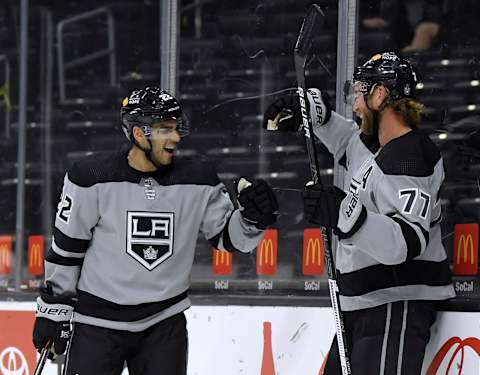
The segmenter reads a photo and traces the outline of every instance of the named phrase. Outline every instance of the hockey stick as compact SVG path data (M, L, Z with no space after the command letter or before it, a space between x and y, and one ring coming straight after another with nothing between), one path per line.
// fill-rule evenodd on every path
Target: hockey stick
M310 120L305 97L306 86L305 73L305 66L308 54L311 47L314 28L315 24L325 15L318 5L313 4L304 19L298 35L294 50L294 60L302 120L302 125L305 136L312 180L315 183L321 184L317 154L314 138L312 121ZM324 243L325 263L327 267L329 288L334 317L339 352L342 372L343 375L350 375L351 371L349 354L347 349L345 329L343 316L339 304L339 292L336 279L336 274L331 247L325 227L321 227L321 230Z
M52 339L50 339L43 348L41 352L40 357L38 361L34 372L33 375L41 375L47 359L48 354L50 350L52 343Z

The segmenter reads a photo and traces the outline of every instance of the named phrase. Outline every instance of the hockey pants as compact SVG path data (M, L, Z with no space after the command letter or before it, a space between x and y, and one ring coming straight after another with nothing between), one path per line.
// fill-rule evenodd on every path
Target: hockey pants
M120 375L126 362L130 375L185 375L187 364L187 351L188 345L185 314L179 313L141 332L134 332L115 330L78 323L74 324L73 336L67 353L64 374L69 375Z
M400 301L373 308L349 312L344 312L344 316L352 371L352 375L420 375L426 346L430 338L430 328L436 317L436 310L434 301ZM324 375L342 375L336 336L332 343L325 368Z

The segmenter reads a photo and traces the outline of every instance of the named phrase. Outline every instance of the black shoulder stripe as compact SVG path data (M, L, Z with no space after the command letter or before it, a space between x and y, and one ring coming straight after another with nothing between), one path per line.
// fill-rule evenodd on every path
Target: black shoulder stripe
M57 228L55 226L54 233L54 240L57 246L66 251L78 253L82 253L86 252L90 242L89 240L78 239L70 237L66 235Z
M407 260L411 260L420 254L421 250L421 242L416 232L412 227L399 217L395 216L390 218L399 224L402 231L403 236L407 245Z
M46 255L45 260L51 263L59 265L68 266L81 266L83 263L84 258L76 258L64 257L54 252L52 248L49 248Z
M404 175L418 177L428 177L432 174L436 165L441 158L441 154L433 142L427 137L418 133L417 131L411 131L406 134L391 141L385 145L375 160L384 174L391 175Z
M190 184L216 186L220 181L216 171L215 165L207 159L202 157L190 158L180 158L169 165L164 166L153 172L141 172L129 166L127 158L127 150L122 149L116 152L105 153L92 155L76 162L68 172L68 177L71 182L81 187L87 188L100 183L123 182L139 183L142 178L150 177L155 179L159 184L164 186L171 185Z
M366 148L373 154L375 154L378 150L380 148L380 144L379 143L378 138L370 135L368 135L362 132L361 134L360 132L360 139Z

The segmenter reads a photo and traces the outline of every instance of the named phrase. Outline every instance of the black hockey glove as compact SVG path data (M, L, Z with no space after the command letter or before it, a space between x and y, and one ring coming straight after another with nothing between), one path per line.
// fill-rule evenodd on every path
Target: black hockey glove
M254 180L252 184L244 178L241 178L238 183L237 188L238 193L237 198L240 205L240 211L245 221L254 225L259 229L265 229L275 223L278 213L278 204L277 199L272 189L265 180L260 179Z
M304 213L306 220L311 223L334 229L334 234L337 234L341 239L350 237L361 227L367 217L367 213L365 208L358 199L358 195L351 193L347 193L335 186L323 186L316 184L306 186L303 194L304 204Z
M48 286L41 289L40 295L37 299L37 305L36 318L33 331L33 344L40 353L50 339L54 342L48 354L48 359L53 359L58 355L64 353L71 336L70 321L73 313L74 305L72 298L63 296L55 296L52 294L51 287Z
M281 97L269 105L265 113L262 125L264 129L271 131L291 131L295 132L300 130L303 121L300 109L298 93L297 92ZM315 88L307 89L307 108L310 112L310 116L313 125L323 125L328 122L331 116L331 107L327 93Z

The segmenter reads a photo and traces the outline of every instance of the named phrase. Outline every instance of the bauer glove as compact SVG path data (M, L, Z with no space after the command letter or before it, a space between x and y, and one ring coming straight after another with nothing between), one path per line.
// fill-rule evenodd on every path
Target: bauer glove
M348 238L358 231L367 217L367 213L365 208L358 198L357 194L347 193L335 186L324 186L317 184L307 185L303 193L304 207L304 213L306 220L311 223L333 229L335 234L341 239Z
M299 101L299 95L296 93L283 96L278 99L269 105L265 113L262 125L266 130L273 131L287 131L295 132L300 130L303 122ZM313 125L323 125L327 123L331 116L331 107L327 93L315 88L307 89L306 100L307 100L306 107L310 114L310 118Z
M265 180L260 179L256 180L251 183L242 177L239 181L237 187L238 196L237 197L240 207L240 211L245 221L253 225L259 229L265 229L275 223L278 213L278 204L277 199L272 189Z
M37 299L37 305L36 318L33 331L33 344L40 353L50 339L54 345L51 345L48 358L53 359L58 355L64 353L67 345L70 339L71 334L70 321L73 313L74 303L72 297L62 296L54 296L50 286L41 288L40 295Z

